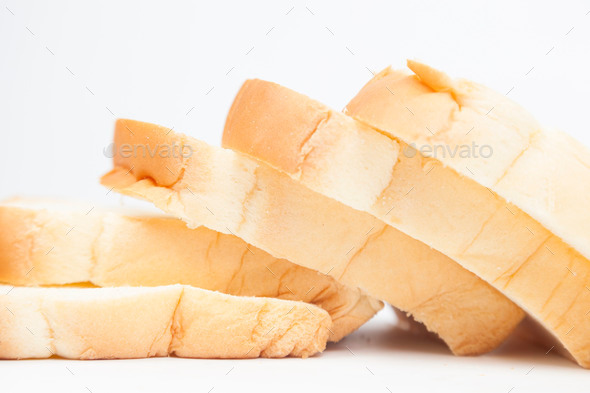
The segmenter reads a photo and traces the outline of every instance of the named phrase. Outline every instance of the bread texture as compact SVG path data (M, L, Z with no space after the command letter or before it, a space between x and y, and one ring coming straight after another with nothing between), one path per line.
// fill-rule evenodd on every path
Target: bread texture
M295 356L300 357L312 356L325 348L331 322L328 313L318 307L304 303L270 298L238 297L181 285L154 287L80 288L35 288L0 286L0 354L0 358L8 359L61 357L75 359L140 358L158 356L172 356L202 358L242 358Z
M513 329L523 317L522 311L492 287L438 252L392 228L369 214L350 208L335 200L321 195L262 162L233 151L214 147L156 125L128 120L118 120L115 129L115 151L149 145L152 151L158 146L179 146L192 153L188 156L176 157L154 155L114 154L114 170L102 177L102 183L112 190L151 201L160 208L186 221L190 227L206 226L217 231L234 234L273 255L330 275L347 285L361 288L371 295L389 302L412 315L445 340L456 354L478 354L495 348ZM381 148L389 157L397 146L385 143ZM396 163L394 156L389 167ZM360 187L354 190L365 191Z
M280 119L262 115L240 123L244 128L238 133L224 132L224 145L258 157L305 183L311 188L359 210L369 212L388 224L448 256L498 289L532 316L561 341L581 366L590 367L590 319L586 316L590 307L587 285L590 279L590 262L527 214L494 192L433 158L424 156L417 146L412 146L402 139L393 137L404 124L385 132L369 115L389 115L383 96L399 96L388 84L381 86L383 91L380 100L364 100L362 122L330 109L306 97L274 84L266 83L265 94L261 93L262 86L254 87L259 93L249 93L253 113L281 113ZM294 144L287 146L273 137L277 134L289 134ZM349 114L358 115L360 101L352 101L357 103L348 107ZM299 118L309 119L310 113L321 119L313 124ZM394 153L384 151L383 145L394 146ZM248 113L246 109L236 110L232 108L234 114ZM412 116L418 114L411 108L403 107ZM420 116L429 117L426 106ZM331 181L314 182L318 178L330 179ZM265 82L255 81L248 84L259 85ZM242 97L243 106L247 106L248 100ZM381 74L374 81L383 81Z
M276 258L230 234L224 234L202 227L190 229L181 220L163 215L154 215L139 211L120 209L105 210L95 206L66 201L25 199L14 199L0 204L0 282L13 285L44 286L85 283L101 287L128 286L156 286L180 284L241 296L273 297L290 300L298 300L317 305L329 312L334 324L329 328L331 341L338 341L371 318L382 306L381 302L366 295L361 290L344 286L331 277L281 259Z
M444 146L448 154L422 148L424 155L434 156L446 166L490 189L525 212L586 257L590 259L590 211L586 208L590 203L590 150L566 134L544 129L527 111L504 95L469 80L455 79L423 63L408 60L408 66L415 74L385 69L365 85L347 107L347 111L353 116L405 142L424 147ZM467 146L474 147L475 154L458 154Z

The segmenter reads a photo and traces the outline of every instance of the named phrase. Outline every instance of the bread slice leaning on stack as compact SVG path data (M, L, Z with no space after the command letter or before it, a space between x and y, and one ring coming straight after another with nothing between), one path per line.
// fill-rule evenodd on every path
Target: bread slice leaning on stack
M439 154L423 149L424 155L445 166L442 175L461 179L454 192L462 198L476 204L485 215L479 221L480 229L466 253L464 265L503 291L561 341L581 366L590 368L590 228L590 151L572 138L562 133L544 130L530 114L505 96L471 81L453 79L439 71L419 62L408 61L408 66L415 74L385 69L366 84L346 108L349 114L391 136L418 147L444 146L450 152L473 146L476 154ZM495 245L499 242L511 245L517 252L501 254ZM483 252L487 255L482 264L473 259ZM452 196L443 192L438 195L444 201ZM464 209L463 214L472 215L473 209Z
M76 359L135 358L175 355L181 357L212 358L239 358L299 356L306 357L322 351L325 347L331 322L328 313L318 307L304 303L268 298L238 297L181 285L151 287L81 288L35 288L0 286L0 357L5 359L61 357Z
M160 126L128 120L118 120L115 130L115 168L100 180L109 189L151 201L158 207L186 221L189 227L206 226L214 230L235 235L273 255L333 276L345 284L366 290L371 295L383 299L408 312L444 339L456 354L478 354L493 349L510 333L523 317L521 310L490 286L446 257L396 230L366 213L358 211L317 193L261 162L230 150L213 147ZM160 146L170 149L174 146L193 154L173 157L169 155L119 154L123 149L156 151ZM376 136L381 152L389 154L390 161L382 167L392 168L396 161L394 153L397 146L387 142L388 138ZM365 192L360 186L359 193Z
M590 150L568 135L560 132L546 130L525 110L507 97L481 85L464 79L453 79L442 72L416 61L408 61L408 66L414 73L386 69L369 81L348 105L347 110L352 116L373 125L389 135L419 146L446 145L450 151L459 151L462 146L478 145L487 157L459 154L438 154L436 158L459 173L492 190L521 209L586 257L590 259L590 210L585 208L590 204ZM386 94L386 87L396 94ZM413 116L406 108L411 108Z
M590 298L585 287L590 277L590 262L528 215L489 189L464 176L435 159L426 157L405 141L394 136L405 125L393 123L388 133L382 129L383 125L370 117L379 115L393 122L398 118L389 113L386 99L399 103L401 93L384 80L381 73L370 84L380 83L379 100L369 100L370 95L348 107L349 112L365 121L361 122L280 86L259 81L251 82L247 99L241 98L242 109L234 112L238 117L249 111L242 107L251 105L250 118L233 127L239 132L225 131L223 145L253 155L303 181L312 188L357 209L369 212L388 224L436 249L484 279L524 309L557 338L582 366L590 367L590 320L586 317L590 306ZM387 169L384 164L391 161L391 153L384 151L378 137L396 145L395 165ZM405 103L402 110L399 105L395 114L407 112L410 117L418 115L412 104ZM420 114L425 121L429 120L431 103L423 107ZM269 112L282 114L280 120L267 116ZM331 180L318 182L317 177ZM445 121L453 118L447 114Z
M365 295L358 289L349 288L330 277L284 260L275 258L232 235L222 234L203 227L189 229L181 220L163 215L147 214L142 210L122 209L105 209L76 202L39 199L14 199L0 204L0 282L26 286L41 285L87 284L102 287L127 286L155 286L181 284L238 296L271 297L314 304L326 310L333 320L329 340L337 341L355 330L373 316L383 306L380 302Z

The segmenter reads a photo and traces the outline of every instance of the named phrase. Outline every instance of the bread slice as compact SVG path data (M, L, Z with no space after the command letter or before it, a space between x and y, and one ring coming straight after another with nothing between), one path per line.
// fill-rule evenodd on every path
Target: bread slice
M364 86L347 107L350 114L405 142L425 147L442 146L451 151L458 151L467 146L472 147L476 154L437 154L435 158L459 173L490 189L517 206L586 257L590 259L590 210L586 208L590 203L590 150L564 133L544 130L530 114L507 97L479 84L463 79L455 80L440 71L416 61L408 61L408 66L415 74L385 69ZM433 156L435 152L424 149L424 155Z
M369 319L382 307L382 303L359 291L341 284L331 277L272 256L232 235L222 234L203 227L190 229L180 220L162 215L149 215L144 212L125 209L102 210L98 207L66 201L28 199L15 199L0 204L0 282L16 285L56 285L86 282L100 287L121 286L153 286L183 284L233 295L271 297L302 301L318 305L330 313L334 323L330 329L330 341L337 341L353 331Z
M490 286L449 259L371 216L312 191L286 175L256 160L230 150L213 147L194 139L155 125L127 120L118 120L115 130L115 169L102 178L102 183L113 190L152 201L156 206L185 220L190 227L205 226L221 232L234 234L274 255L333 276L346 285L362 288L370 294L406 311L442 337L456 354L477 354L493 349L511 332L523 316L521 310ZM186 151L184 155L169 155L156 153L165 150ZM395 146L384 144L381 150L391 153ZM131 149L137 153L122 153ZM148 150L156 154L141 154Z
M76 359L137 358L174 355L181 357L208 358L242 358L295 356L308 357L324 350L328 336L331 320L327 312L318 307L306 303L269 298L239 297L182 285L153 287L81 288L35 288L0 286L0 358L8 359L60 357Z
M590 304L587 300L590 280L590 213L586 207L590 201L590 150L574 139L564 133L546 130L525 110L507 97L479 84L463 79L455 80L442 72L419 62L409 60L407 65L415 74L385 69L364 86L345 109L349 114L379 129L384 133L421 148L424 155L435 158L441 163L486 188L489 193L500 196L500 208L514 215L512 224L518 227L520 238L535 237L535 254L522 262L512 261L513 273L524 271L530 275L524 287L515 291L535 302L542 319L535 318L559 337L580 364L586 368L590 368L590 325L587 321ZM447 154L435 154L434 147L445 147ZM515 301L529 311L528 303L513 297ZM470 154L448 154L448 152L465 150ZM510 207L506 200L518 208ZM544 290L538 293L541 284Z
M298 179L309 187L357 209L369 212L395 228L427 244L456 261L485 280L513 300L560 340L582 366L590 367L590 320L587 316L590 306L590 298L587 287L590 276L590 262L528 215L493 192L433 158L426 157L402 140L392 136L397 127L388 133L370 127L304 96L277 85L258 81L250 81L242 88L230 113L224 136L224 145L258 157ZM370 114L387 113L387 106L378 101L363 105L367 122ZM383 85L384 95L398 95L387 85ZM275 135L290 135L286 139ZM383 146L392 146L388 152ZM426 108L422 115L429 116ZM281 114L273 117L267 113ZM314 181L321 178L330 181Z

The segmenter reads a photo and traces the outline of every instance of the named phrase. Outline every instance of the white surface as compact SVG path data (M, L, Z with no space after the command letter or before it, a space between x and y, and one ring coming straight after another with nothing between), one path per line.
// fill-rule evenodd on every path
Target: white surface
M474 79L508 95L526 107L546 125L559 127L589 146L588 95L590 84L590 1L531 2L360 2L330 3L287 1L263 2L175 2L59 1L53 2L9 0L0 7L0 115L2 119L0 167L0 198L17 195L47 195L86 198L103 203L117 203L121 197L107 193L96 181L111 166L102 151L110 142L115 115L155 122L218 145L225 117L234 96L244 79L255 77L273 80L341 109L372 74L389 64L402 68L407 57L423 60L454 75ZM429 390L510 392L549 390L588 391L590 373L542 349L513 343L494 354L478 358L453 358L442 345L390 330L393 318L386 313L340 345L332 345L323 356L306 360L211 361L172 359L151 359L138 361L76 362L61 360L9 362L0 363L3 392L31 388L77 392L126 391L239 391L258 390L293 391L320 386L353 391L404 391L418 387Z

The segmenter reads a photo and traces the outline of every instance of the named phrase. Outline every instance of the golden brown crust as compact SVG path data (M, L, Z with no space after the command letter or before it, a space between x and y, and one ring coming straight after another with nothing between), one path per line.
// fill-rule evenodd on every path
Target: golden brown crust
M386 300L404 310L413 312L415 317L437 332L457 354L477 354L493 349L507 336L523 316L522 311L494 289L441 254L387 226L368 214L351 209L332 199L313 192L287 176L257 161L232 151L215 148L185 136L184 142L191 145L196 154L185 160L182 177L171 187L165 187L152 181L158 174L137 177L132 168L135 163L127 163L128 167L118 167L102 178L103 184L125 194L149 200L162 209L183 219L191 226L204 225L216 230L233 233L277 256L287 257L293 262L331 275L348 285L362 288L376 297ZM115 133L125 132L118 126Z
M267 298L238 297L181 285L159 287L93 288L88 289L70 288L31 288L0 286L0 291L7 294L0 299L0 358L7 359L61 357L78 359L138 358L175 355L182 357L211 358L295 357L308 357L324 350L331 321L329 315L318 307L304 303Z
M299 168L299 161L294 158L302 149L320 123L326 120L330 112L320 104L313 101L296 100L298 93L283 89L279 85L269 84L259 80L252 80L244 84L235 98L227 118L223 139L231 138L238 141L240 145L249 147L244 152L259 151L263 158L268 157L270 162L283 159L283 165L291 172L296 172ZM288 122L282 123L280 133L273 129L258 127L260 116L293 118L300 120L295 123ZM232 128L226 125L238 122L244 126L253 128L257 131L232 134ZM282 146L282 150L277 150L265 143L270 137L276 145ZM283 106L279 100L277 107L272 106L278 96L291 104ZM262 114L256 109L260 103L266 103L267 111ZM288 154L282 155L284 150L288 150Z
M330 341L337 341L355 330L373 316L382 306L380 302L355 289L344 286L331 277L272 256L232 235L224 234L202 227L189 230L182 221L174 218L153 216L76 207L62 208L66 202L14 200L0 205L0 277L0 281L12 285L58 285L87 282L101 287L122 286L154 286L182 284L239 296L277 297L282 299L302 301L320 306L330 313L334 323L330 330Z
M117 128L122 131L116 134L113 141L118 151L114 152L114 163L118 166L135 166L134 170L141 177L155 176L154 179L158 184L171 185L177 181L183 166L183 135L172 133L170 129L161 126L124 119L117 119ZM158 157L157 165L153 157Z

